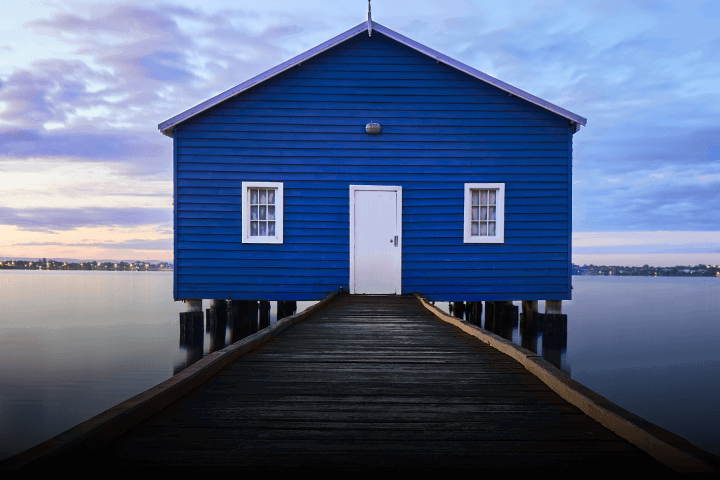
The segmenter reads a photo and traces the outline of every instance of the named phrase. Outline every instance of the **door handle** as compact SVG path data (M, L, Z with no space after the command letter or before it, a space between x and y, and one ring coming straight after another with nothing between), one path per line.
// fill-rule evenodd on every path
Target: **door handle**
M396 248L398 245L398 236L395 236L394 239L394 244Z

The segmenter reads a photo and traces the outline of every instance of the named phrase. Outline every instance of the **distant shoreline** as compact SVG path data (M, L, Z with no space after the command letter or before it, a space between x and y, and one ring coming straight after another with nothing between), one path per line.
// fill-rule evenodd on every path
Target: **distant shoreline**
M654 267L646 265L640 267L618 266L603 266L587 265L579 266L572 263L572 276L639 276L654 277L661 276L684 277L720 277L720 266L716 265L702 264L694 266Z
M122 261L118 262L80 261L76 262L72 261L68 262L66 261L48 260L43 258L36 261L20 260L8 260L0 261L0 270L44 271L51 270L84 271L172 271L174 267L173 263L165 262L152 263L139 261L131 262Z
M170 272L175 270L173 268L155 269L137 269L133 270L127 269L128 270L114 269L107 270L103 269L70 269L46 268L42 269L24 268L16 268L12 267L0 266L0 271L8 270L17 271L21 271L36 272L40 271L44 272L51 271L79 271L122 272Z

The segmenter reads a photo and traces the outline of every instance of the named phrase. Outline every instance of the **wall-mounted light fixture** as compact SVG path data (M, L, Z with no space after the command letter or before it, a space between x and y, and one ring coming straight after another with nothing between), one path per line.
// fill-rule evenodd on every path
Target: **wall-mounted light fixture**
M380 125L372 121L366 125L366 132L371 135L375 135L379 134L381 130L381 126Z

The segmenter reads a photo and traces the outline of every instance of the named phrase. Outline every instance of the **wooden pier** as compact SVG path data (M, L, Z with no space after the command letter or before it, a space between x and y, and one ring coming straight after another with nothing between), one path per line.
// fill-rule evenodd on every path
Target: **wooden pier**
M619 471L646 475L673 471L568 403L517 361L437 317L413 296L339 296L306 320L291 327L220 371L201 386L93 453L70 451L49 458L36 466L53 471L115 471L119 469L236 470L318 469L387 470L467 469L477 471L509 471L556 470L614 474Z

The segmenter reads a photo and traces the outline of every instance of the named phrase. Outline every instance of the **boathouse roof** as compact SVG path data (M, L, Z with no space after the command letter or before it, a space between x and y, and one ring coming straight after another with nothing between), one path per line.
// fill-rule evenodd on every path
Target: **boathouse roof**
M575 127L575 131L587 123L587 119L524 91L473 68L408 38L371 20L369 20L305 52L219 94L159 124L158 129L167 136L172 137L174 128L179 124L218 104L255 86L319 54L334 47L347 40L364 33L377 32L430 57L441 63L445 64L492 85L508 93L568 119Z

